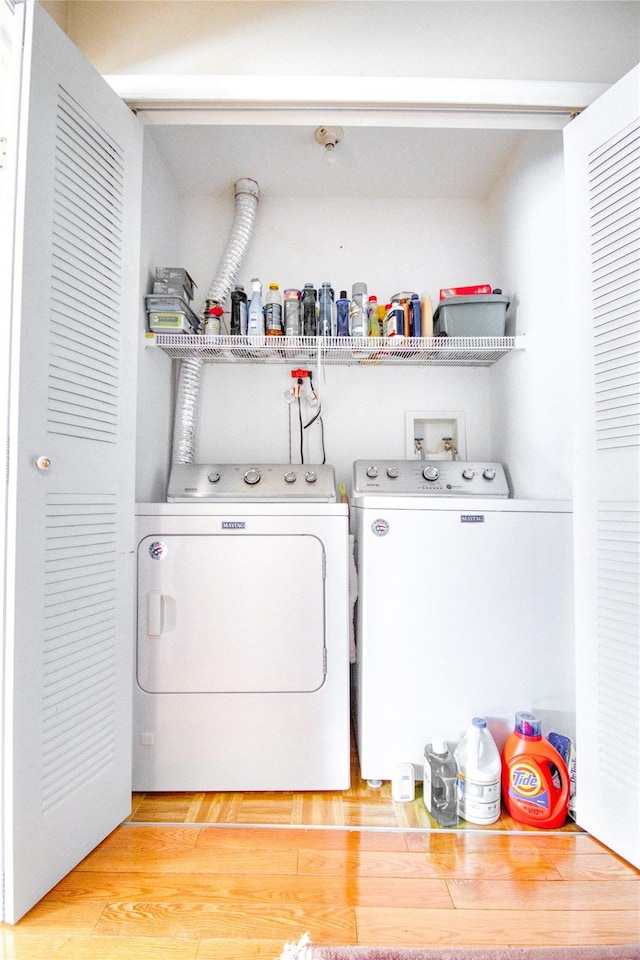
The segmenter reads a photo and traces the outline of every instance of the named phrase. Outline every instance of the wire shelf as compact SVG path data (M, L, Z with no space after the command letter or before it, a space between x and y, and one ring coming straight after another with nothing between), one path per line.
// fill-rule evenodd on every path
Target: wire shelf
M180 359L199 357L206 363L280 364L304 366L309 364L386 366L391 365L490 366L506 354L523 348L519 338L510 337L368 338L328 337L257 337L193 335L180 333L163 333L148 337L169 356Z

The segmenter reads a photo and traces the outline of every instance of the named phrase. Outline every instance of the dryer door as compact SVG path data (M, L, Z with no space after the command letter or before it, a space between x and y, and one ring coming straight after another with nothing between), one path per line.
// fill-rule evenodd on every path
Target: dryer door
M311 535L233 535L174 535L145 537L138 546L138 612L137 683L147 693L194 693L309 692L319 689L325 680L325 567L323 542Z

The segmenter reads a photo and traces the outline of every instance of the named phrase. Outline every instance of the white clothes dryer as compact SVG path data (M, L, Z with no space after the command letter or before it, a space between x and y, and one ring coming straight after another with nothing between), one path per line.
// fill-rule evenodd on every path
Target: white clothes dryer
M348 606L348 507L336 502L334 470L328 466L226 465L181 465L172 471L168 504L138 504L137 513L138 620L134 693L133 781L135 790L260 791L348 789L350 776Z

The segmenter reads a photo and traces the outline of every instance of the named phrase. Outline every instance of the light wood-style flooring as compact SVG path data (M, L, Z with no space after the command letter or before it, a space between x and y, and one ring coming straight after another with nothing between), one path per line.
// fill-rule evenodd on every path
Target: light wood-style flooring
M16 926L0 928L0 956L13 960L242 960L279 956L285 942L297 941L307 930L316 945L450 946L567 945L640 943L640 874L584 833L442 832L212 826L147 826L127 824L117 829Z
M391 796L391 784L387 781L379 788L371 788L360 776L356 742L352 735L351 746L351 785L348 791L336 791L287 793L283 792L217 793L138 793L133 795L131 822L177 824L195 823L249 825L288 825L293 826L431 829L439 827L424 807L421 783L416 784L416 799L410 803L394 803ZM503 811L499 821L491 826L490 830L536 830L515 822ZM460 829L487 831L487 827L461 822ZM576 831L578 827L568 821L563 832Z
M432 829L419 795L413 804L393 804L388 783L375 792L355 776L353 788L345 794L136 794L131 816L14 927L0 925L0 957L12 960L245 960L279 957L285 943L297 941L307 931L315 945L464 946L600 945L640 943L640 873L572 824L559 832L523 828L504 817L493 828Z

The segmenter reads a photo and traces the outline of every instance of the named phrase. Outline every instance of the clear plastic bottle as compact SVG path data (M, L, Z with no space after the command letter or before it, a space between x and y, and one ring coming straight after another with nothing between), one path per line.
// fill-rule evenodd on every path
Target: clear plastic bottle
M340 297L336 301L336 336L341 337L345 337L349 336L350 330L349 318L350 314L351 302L347 296L347 292L344 290L340 292Z
M457 802L456 798L457 764L445 741L435 740L425 746L423 790L423 797L426 808L434 819L442 826L453 826L458 823Z
M368 336L367 284L363 282L357 282L352 285L352 301L350 319L350 335L353 337L363 337Z
M327 337L335 335L335 313L334 292L329 282L323 282L319 291L318 300L318 328L317 332L319 336Z
M491 824L499 819L501 807L501 772L502 766L499 751L487 726L486 719L479 717L474 717L471 725L455 749L454 756L458 768L457 791L458 814L463 819L474 824Z
M247 301L247 297L243 285L236 285L230 295L231 305L230 335L246 335L247 331L248 312Z
M303 333L304 336L317 336L317 295L312 283L305 283L302 293Z
M284 332L286 336L300 336L302 333L302 306L300 298L300 291L296 289L287 289L284 293Z
M262 303L262 291L260 279L255 278L251 280L252 286L252 294L248 314L248 327L247 332L249 336L263 336L265 332L264 317Z
M280 337L283 333L283 307L282 296L277 283L270 283L265 305L265 334L271 336L275 335Z

